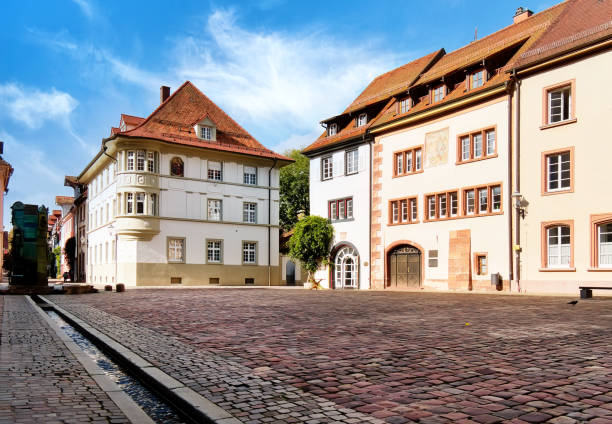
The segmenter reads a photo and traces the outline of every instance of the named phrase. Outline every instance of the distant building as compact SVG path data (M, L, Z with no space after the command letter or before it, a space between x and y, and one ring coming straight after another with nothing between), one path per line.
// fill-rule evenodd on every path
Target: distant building
M168 87L161 87L160 105L147 119L122 115L119 127L111 129L111 136L103 140L102 148L77 178L79 183L87 186L87 281L94 284L123 283L130 285L210 284L231 285L260 285L279 284L280 276L278 247L279 169L292 161L264 147L190 82L186 82L171 95Z
M4 247L5 243L4 239L5 237L4 225L3 216L4 207L3 209L4 195L8 190L8 186L10 178L14 170L12 166L7 162L3 160L0 155L0 237L2 237L1 242ZM0 255L0 271L3 265L4 255ZM4 153L3 152L3 144L4 143L0 142L0 154Z
M77 178L73 176L66 176L64 185L74 188L74 196L73 211L74 219L73 221L75 241L75 256L74 275L75 281L82 282L86 282L87 266L87 221L88 217L87 206L87 186L79 182Z
M75 237L75 224L74 201L74 197L68 196L56 196L55 201L57 205L61 207L61 217L55 221L55 233L57 234L58 244L61 249L59 274L62 275L67 271L71 275L71 279L74 278L70 269L67 258L70 253L66 249L66 244L69 239Z

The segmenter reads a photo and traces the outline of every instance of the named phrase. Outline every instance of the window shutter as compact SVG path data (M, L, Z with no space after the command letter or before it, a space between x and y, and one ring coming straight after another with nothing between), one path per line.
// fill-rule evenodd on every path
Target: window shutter
M359 150L358 161L359 159L358 169L360 172L365 170L366 168L366 158L365 149L360 148Z

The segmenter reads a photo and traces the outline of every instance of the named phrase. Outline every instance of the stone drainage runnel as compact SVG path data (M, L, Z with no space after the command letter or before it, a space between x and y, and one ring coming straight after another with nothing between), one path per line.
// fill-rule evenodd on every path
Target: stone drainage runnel
M127 378L135 380L135 384L141 385L148 393L137 391L141 393L137 396L149 403L152 397L161 398L162 405L142 407L146 410L151 409L158 411L152 413L153 420L149 418L148 422L173 423L189 422L193 423L238 424L242 423L228 412L184 385L125 347L57 305L42 296L35 296L37 302L45 303L41 306L45 311L55 313L60 320L67 322L78 336L102 351L122 368ZM40 309L41 314L46 314ZM80 342L75 342L78 347Z

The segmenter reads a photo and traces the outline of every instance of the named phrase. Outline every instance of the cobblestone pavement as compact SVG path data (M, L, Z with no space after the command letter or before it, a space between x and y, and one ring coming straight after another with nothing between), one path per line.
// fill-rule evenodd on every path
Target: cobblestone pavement
M41 318L23 296L0 296L0 423L69 423L100 422L123 423L129 422L119 409L99 387L77 360Z
M247 422L328 422L338 419L364 422L368 417L391 423L419 422L430 423L455 422L463 423L530 422L572 423L577 422L612 423L612 299L600 298L568 305L567 298L430 293L301 291L297 290L203 290L145 290L77 296L52 296L53 300L134 350L176 378Z

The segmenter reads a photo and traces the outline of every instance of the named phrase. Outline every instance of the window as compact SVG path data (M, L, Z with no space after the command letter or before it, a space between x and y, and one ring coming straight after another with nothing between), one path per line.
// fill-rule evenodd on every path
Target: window
M359 115L357 119L356 126L359 127L363 126L367 124L367 114L365 113L363 113Z
M184 164L182 159L178 157L175 157L171 159L170 166L170 175L173 176L183 177L184 175Z
M222 219L222 201L220 200L212 199L208 199L208 220L219 221L223 220Z
M208 178L209 180L220 181L222 180L222 166L221 162L209 161L208 164Z
M408 150L394 153L394 176L402 176L422 172L422 145Z
M246 264L255 264L256 262L256 242L243 242L243 263Z
M488 273L488 258L487 253L474 253L474 266L475 274L480 276L487 275Z
M127 170L134 170L134 168L135 162L134 164L135 156L135 152L133 151L128 151L127 154Z
M327 134L328 136L332 136L337 134L337 128L338 128L336 123L332 123L331 125L330 123L327 129Z
M497 156L496 133L495 128L490 128L481 130L469 134L459 135L457 143L457 164L495 157Z
M474 89L480 87L484 84L484 70L480 70L472 74L470 79L471 85L471 89Z
M221 263L222 257L222 240L208 240L207 243L207 263Z
M571 247L570 228L569 226L560 225L547 228L546 234L547 240L547 268L569 268L570 266Z
M570 85L559 88L553 89L547 91L548 115L547 123L552 124L572 119L571 108L572 110L572 105L571 86Z
M250 203L246 202L244 203L243 204L243 222L252 223L256 223L256 218L257 204L255 203Z
M390 201L390 211L389 224L402 224L413 223L417 221L417 210L416 197L412 197L410 198L398 199Z
M425 195L425 200L427 207L427 221L445 219L457 216L457 210L458 206L457 201L458 196L457 191L453 191L449 192L445 192Z
M404 98L406 99L402 99L399 104L399 113L402 114L403 114L409 111L410 107L410 98Z
M255 279L253 278L245 278L245 285L254 285L255 283Z
M138 150L137 153L137 170L140 171L144 171L145 169L145 158L146 152L143 150Z
M154 152L147 152L147 171L152 173L156 171L156 163L155 159L156 153Z
M127 199L126 203L127 209L127 213L129 214L133 213L133 193L127 193Z
M438 266L438 250L429 250L428 253L428 267L431 268L437 268Z
M352 219L353 217L353 201L352 197L348 198L333 200L328 202L328 218L332 221L338 221Z
M137 193L136 196L136 213L139 214L144 214L145 197L145 193Z
M184 258L185 238L168 238L168 262L184 262Z
M573 156L574 148L572 147L566 150L547 151L542 154L543 166L542 194L552 194L562 192L573 192Z
M332 178L333 176L333 160L331 156L320 159L322 160L321 161L321 179L323 180L327 180Z
M445 86L441 85L433 89L433 103L435 103L441 101L445 96Z
M244 166L243 177L243 183L245 184L252 185L256 185L257 183L257 168L255 167L248 166Z
M149 215L153 216L157 216L157 198L156 194L149 194L148 196L149 202L149 206L148 211Z
M612 223L605 223L597 226L597 266L600 268L612 268Z
M345 171L346 175L353 174L358 172L359 162L359 153L357 149L353 150L346 151L345 155L345 159L346 169Z
M200 138L206 140L211 140L212 138L212 131L211 127L206 126L202 126L201 128L200 126Z
M501 185L497 184L492 185L463 189L464 215L483 215L502 212L502 200Z

